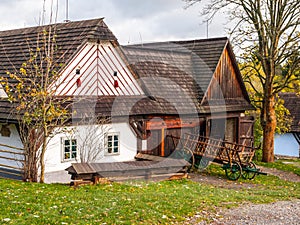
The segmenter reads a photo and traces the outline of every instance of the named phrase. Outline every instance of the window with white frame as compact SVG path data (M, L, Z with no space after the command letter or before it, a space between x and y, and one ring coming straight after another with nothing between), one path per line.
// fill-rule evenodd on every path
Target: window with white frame
M107 155L118 154L120 153L120 137L119 133L110 133L106 134L106 153Z
M62 149L63 161L75 160L77 157L77 139L72 138L72 139L67 138L63 138L62 141Z

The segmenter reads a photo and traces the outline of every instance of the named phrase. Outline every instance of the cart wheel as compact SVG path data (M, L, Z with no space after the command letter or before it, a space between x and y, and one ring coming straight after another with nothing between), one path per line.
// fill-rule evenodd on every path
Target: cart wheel
M207 157L202 157L199 159L195 160L195 166L196 168L201 170L204 169L209 165L210 161Z
M246 167L244 167L242 173L242 177L245 179L249 179L249 180L253 179L256 176L257 172L256 174L257 170L256 166L253 162L249 162L251 163L248 163Z
M238 180L242 173L242 169L239 163L235 161L233 161L231 165L232 166L228 165L225 169L225 172L228 179L231 180Z
M183 159L190 163L191 163L191 168L193 167L195 163L195 159L192 151L188 149L184 148L186 149L181 150L177 150L175 151L174 158L179 159Z

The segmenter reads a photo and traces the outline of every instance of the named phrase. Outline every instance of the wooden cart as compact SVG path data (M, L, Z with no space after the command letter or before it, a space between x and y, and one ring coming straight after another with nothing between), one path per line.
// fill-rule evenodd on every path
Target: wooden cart
M183 138L176 137L170 136L174 142L174 146L178 146L172 155L177 158L182 157L188 161L195 167L199 169L202 169L208 166L209 162L215 162L223 165L222 167L225 171L227 177L231 180L238 180L241 176L246 179L252 179L258 174L265 174L260 171L252 161L256 149L252 147L229 142L223 140L200 136L186 133Z

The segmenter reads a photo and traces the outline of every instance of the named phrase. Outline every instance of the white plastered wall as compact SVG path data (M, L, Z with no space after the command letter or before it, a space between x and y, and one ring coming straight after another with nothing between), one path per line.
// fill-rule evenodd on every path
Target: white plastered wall
M102 139L98 144L103 146L104 144L103 131L109 133L118 133L120 140L120 150L119 154L113 155L106 155L103 150L96 161L97 162L116 162L129 161L134 160L135 154L136 156L137 142L136 137L127 123L116 123L112 125L101 125L100 127L96 125L75 126L66 128L72 132L61 133L56 135L50 140L45 157L45 182L49 183L58 182L70 182L70 177L65 170L67 168L73 163L80 162L80 158L79 154L77 160L68 161L64 161L62 152L63 152L61 139L65 138L69 138L71 137L77 139L77 146L80 146L83 139L85 139L87 131L94 131L95 134L93 138L97 138L97 136Z

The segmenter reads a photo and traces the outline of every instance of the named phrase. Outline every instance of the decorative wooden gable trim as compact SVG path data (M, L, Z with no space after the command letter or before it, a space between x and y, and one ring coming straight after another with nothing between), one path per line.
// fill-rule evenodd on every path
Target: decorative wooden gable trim
M106 95L110 96L129 95L140 95L144 93L129 70L125 62L121 58L117 51L110 42L100 43L101 44L93 43L87 43L80 49L73 59L62 72L62 74L52 87L56 90L56 95L63 96L71 96L75 95L80 96L88 96L92 95L97 96L102 96Z
M215 71L212 79L208 88L205 96L205 100L226 99L239 99L243 98L247 101L249 96L243 92L245 92L243 84L241 79L242 79L238 69L236 63L231 54L229 44L227 44L221 56L218 64Z

